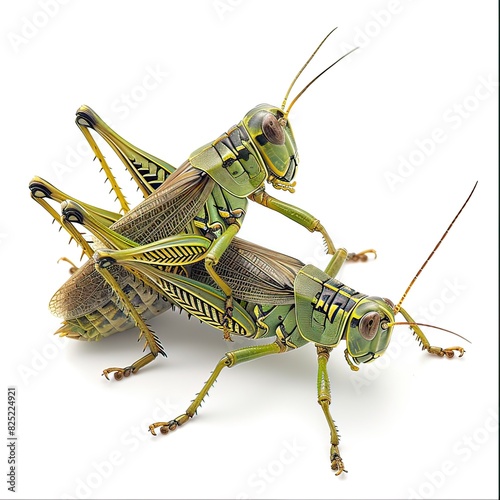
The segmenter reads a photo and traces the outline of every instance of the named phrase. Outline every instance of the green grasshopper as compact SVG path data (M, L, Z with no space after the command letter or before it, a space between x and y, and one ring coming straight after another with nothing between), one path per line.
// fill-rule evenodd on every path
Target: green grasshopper
M159 160L133 146L118 135L89 106L81 106L77 112L77 123L103 165L105 160L88 129L92 129L103 137L116 152L149 200L127 213L129 209L115 181L111 181L126 215L112 226L119 234L132 234L137 237L137 228L143 228L146 220L154 219L154 225L163 227L149 238L143 229L136 242L147 243L182 232L188 224L192 224L191 230L210 238L213 242L204 257L205 268L226 295L226 315L223 319L224 325L232 311L232 289L220 276L216 269L217 263L240 228L245 216L249 199L280 213L313 232L321 232L329 254L335 253L335 247L328 233L318 219L304 210L276 199L265 191L265 183L271 183L275 189L295 192L295 178L299 159L295 140L288 116L293 105L314 81L349 54L345 55L329 66L303 88L286 108L288 97L297 79L332 32L332 30L321 42L293 80L280 107L267 104L258 105L247 113L242 121L213 141L193 151L172 177L165 178L174 170L164 163L158 168ZM372 250L348 254L348 260L365 260ZM161 189L153 193L147 188L146 178L150 184L161 182ZM227 327L224 332L225 340L230 340Z
M226 312L221 320L225 339L230 340L228 324L232 311L233 287L219 275L217 266L240 228L245 215L249 199L275 210L310 230L320 232L325 239L328 253L335 254L336 248L320 221L306 211L275 199L265 191L265 181L277 188L293 192L298 162L297 150L288 115L295 102L313 82L340 60L336 61L305 86L286 108L287 99L297 79L333 30L322 41L292 81L280 108L266 104L259 105L246 114L242 121L214 141L194 151L178 169L134 146L116 133L88 106L78 108L76 122L98 159L120 203L123 215L86 204L64 193L45 180L35 177L30 184L31 196L56 219L78 243L87 257L92 257L96 246L121 250L128 248L139 253L149 245L168 237L177 238L183 244L184 233L204 236L211 241L211 245L195 257L203 259L206 270L226 296ZM66 320L57 333L80 339L97 340L112 333L137 326L150 352L125 368L107 368L103 374L114 373L117 379L137 371L164 352L159 340L146 323L147 319L166 310L170 305L129 272L117 265L109 272L98 267L89 259L61 288L51 300L50 310ZM102 153L90 132L91 128L103 137L120 158L146 199L134 208L130 208ZM183 245L187 259L175 259L176 272L185 273L200 246ZM97 238L92 247L76 227L84 212L89 231ZM351 260L366 260L367 251L346 256ZM47 200L63 204L62 218Z
M229 367L268 355L286 352L312 342L316 346L318 362L318 400L330 428L330 466L339 476L345 469L339 450L339 438L336 426L330 412L331 394L327 366L330 353L342 340L346 340L345 358L351 369L358 370L357 364L370 362L383 355L389 344L394 325L409 325L424 350L439 357L453 358L456 350L462 357L465 349L457 346L446 348L432 346L419 326L432 326L416 323L401 305L411 287L443 240L474 192L475 187L396 305L388 299L359 293L334 278L348 255L344 248L337 251L324 272L312 265L304 265L295 259L240 240L235 240L235 251L221 263L220 272L223 278L236 282L233 316L228 319L227 326L233 334L255 339L259 338L276 337L274 342L227 352L219 362L201 390L183 414L167 422L157 422L150 425L150 430L155 436L158 426L164 435L191 419L224 367ZM97 266L105 270L118 264L148 282L150 286L189 313L215 328L222 329L222 319L225 314L225 295L200 262L195 259L189 277L169 272L168 268L172 263L172 254L199 247L202 255L211 243L210 239L196 235L186 235L184 243L175 238L168 238L143 247L120 250L98 249L94 257ZM398 312L404 316L405 322L394 321Z

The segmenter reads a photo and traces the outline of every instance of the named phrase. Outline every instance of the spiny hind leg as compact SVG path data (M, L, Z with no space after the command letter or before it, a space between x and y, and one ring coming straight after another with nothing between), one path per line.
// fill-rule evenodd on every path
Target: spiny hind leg
M224 367L232 367L245 361L248 361L271 354L277 354L286 351L286 348L277 341L271 344L248 347L229 352L218 362L214 370L209 378L205 383L201 390L186 411L178 417L167 422L156 422L150 425L149 429L152 434L156 435L155 429L160 428L160 433L165 434L176 429L185 423L195 415L204 398Z
M149 347L150 352L130 365L123 368L119 367L111 367L104 370L103 375L107 378L112 372L117 381L134 373L151 362L160 354L166 356L160 341L144 320L132 303L127 293L123 290L110 270L114 266L112 262L106 259L99 261L93 254L95 269L102 275L120 301L124 312L132 317L135 324L140 330L139 340L145 338L144 350ZM114 242L113 246L129 246L132 242L116 233L93 217L75 202L69 201L63 203L62 218L72 228L76 222L82 224L99 238L108 243Z
M35 176L29 183L29 188L33 199L40 203L40 200L46 200L48 199L60 204L65 201L72 201L83 207L86 211L92 214L102 224L108 227L122 217L122 215L118 213L100 208L84 202L63 192L47 181L39 177ZM58 214L55 210L48 210L51 215Z
M145 322L130 300L128 296L118 283L111 272L107 267L107 261L95 264L95 268L105 279L118 297L126 313L130 314L136 325L140 330L140 334L138 340L145 339L143 350L149 349L151 351L130 365L123 368L119 367L111 367L103 370L103 375L108 379L110 374L113 373L116 380L121 380L122 378L138 372L142 368L153 361L159 354L166 356L166 354L159 339Z
M69 201L77 203L80 206L84 207L86 211L90 213L104 226L109 226L121 217L122 215L87 204L76 199L61 191L51 184L43 179L35 176L28 185L31 192L31 197L43 208L60 224L77 243L82 249L84 254L90 258L93 253L93 249L82 233L72 224L68 223L65 217L60 214L47 200L51 200L57 203L63 203Z
M83 105L76 111L76 123L87 140L106 175L120 203L125 214L128 210L127 203L102 153L90 132L92 130L99 134L110 146L120 159L145 198L151 194L176 170L173 166L133 145L120 136L95 113L89 106Z

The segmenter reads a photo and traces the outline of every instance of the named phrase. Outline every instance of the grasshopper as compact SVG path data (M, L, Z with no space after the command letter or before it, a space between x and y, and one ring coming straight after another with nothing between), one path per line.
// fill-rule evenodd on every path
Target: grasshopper
M45 180L36 177L30 182L31 197L50 213L82 248L83 252L89 259L56 293L50 303L50 311L66 320L56 333L74 338L97 340L110 334L137 326L149 352L129 366L104 369L104 375L114 374L117 380L137 371L165 352L158 338L146 323L148 319L168 309L171 303L117 264L110 271L95 265L91 258L95 249L101 247L140 253L166 238L173 238L172 246L183 255L171 256L170 272L186 273L195 259L202 259L206 270L225 295L225 315L221 318L225 340L230 340L229 320L233 309L232 303L233 287L219 274L218 265L240 228L245 216L249 199L280 213L313 232L321 232L329 252L334 255L337 251L330 237L318 219L306 211L271 197L265 190L265 182L271 183L275 188L293 192L298 162L297 148L288 116L293 105L312 83L345 56L330 65L299 92L286 109L288 97L297 79L333 30L321 42L293 80L280 107L262 104L249 111L242 120L214 141L194 151L178 169L133 145L118 135L89 106L81 106L77 111L76 122L100 162L120 204L123 215L86 204L64 193ZM137 207L130 208L90 130L100 135L119 156L145 198ZM194 244L192 248L186 243L185 234L200 235L210 240L211 244L200 253L202 247ZM94 237L93 246L77 229L76 224L82 224L83 220ZM347 255L348 260L365 260L372 250ZM62 204L61 216L47 200Z
M235 240L235 251L221 264L220 273L226 279L234 278L239 285L235 291L233 316L228 319L227 326L233 334L255 339L259 338L276 337L274 342L227 352L218 363L207 381L185 412L173 420L150 424L150 430L155 436L157 427L165 434L188 422L194 415L223 368L230 367L271 354L278 354L299 348L310 342L316 346L318 366L318 401L326 418L330 431L330 463L337 476L346 471L339 450L339 439L337 428L330 412L331 395L327 364L331 350L346 340L345 358L351 369L358 370L357 364L370 362L384 354L390 342L393 327L397 325L409 325L424 351L440 357L453 358L456 351L461 358L465 351L459 346L444 348L432 346L419 326L431 326L415 322L402 304L412 286L439 246L473 194L475 187L396 305L388 299L359 293L334 278L348 255L344 248L337 251L324 271L312 265L304 265L295 259L240 240ZM170 237L138 252L134 249L116 250L98 249L93 257L97 266L107 269L118 264L146 281L160 293L189 313L215 328L222 329L222 319L225 314L225 295L199 261L194 263L189 276L169 272L172 251L200 247L200 254L210 247L211 240L197 235L186 235L186 242ZM395 317L400 312L406 322L396 322Z

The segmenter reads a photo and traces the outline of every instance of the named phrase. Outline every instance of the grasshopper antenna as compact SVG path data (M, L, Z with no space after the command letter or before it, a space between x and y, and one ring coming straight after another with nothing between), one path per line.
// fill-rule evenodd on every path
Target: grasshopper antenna
M469 201L477 186L477 180L472 190L464 203L448 227L442 236L417 273L410 283L397 305L393 308L395 316L400 310L403 302L411 288L438 248L447 235L453 225Z
M290 93L294 85L299 77L319 50L324 43L328 38L337 28L337 26L330 31L320 43L314 51L306 62L299 71L293 80L288 89L285 95L281 108L284 112L286 103Z
M423 323L415 322L389 322L382 325L386 328L394 326L407 325L411 327L412 326L422 326L437 329L454 335L469 343L471 343L468 339L462 336L457 333L447 329L433 325Z
M284 111L284 119L285 121L291 109L295 103L310 86L325 73L335 65L343 59L352 53L360 47L356 47L351 50L342 56L333 63L326 68L308 83L296 96L292 101L288 107L286 111Z

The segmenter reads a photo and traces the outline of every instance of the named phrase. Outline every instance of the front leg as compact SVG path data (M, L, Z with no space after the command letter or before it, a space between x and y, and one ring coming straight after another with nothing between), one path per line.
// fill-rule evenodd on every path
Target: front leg
M432 346L426 336L406 310L401 307L399 310L404 317L407 321L415 335L421 345L423 350L426 350L429 354L436 355L440 357L445 357L449 359L453 358L456 350L459 354L459 358L464 355L465 351L462 347L458 346L448 347L450 348L444 348L436 346Z
M332 240L324 227L317 218L304 210L275 198L266 193L263 188L249 195L249 199L278 212L312 232L321 232L328 254L335 254L336 250ZM363 262L367 260L367 253L373 253L376 257L376 252L372 249L357 253L349 253L346 260L354 262L360 261Z
M336 426L330 412L331 397L329 377L327 371L327 364L332 348L316 345L318 358L318 379L317 383L318 389L318 401L323 411L330 429L330 457L331 467L337 476L344 472L348 473L344 468L343 462L339 452L339 439Z
M318 219L304 210L270 196L263 188L249 195L249 199L280 213L288 218L301 225L312 232L318 231L322 234L327 248L327 253L332 254L335 252L335 247L332 240L323 226Z

